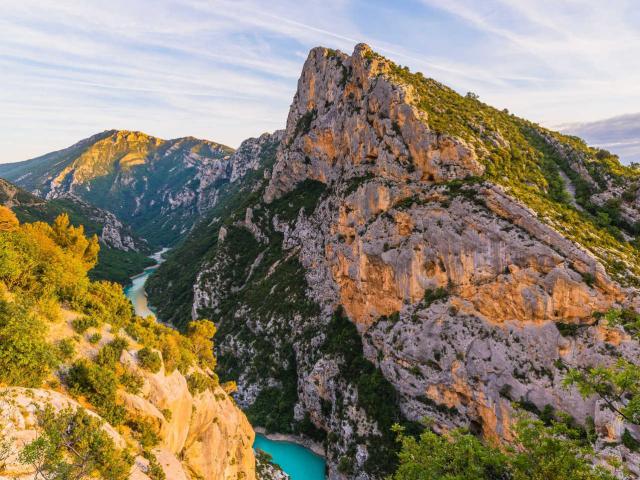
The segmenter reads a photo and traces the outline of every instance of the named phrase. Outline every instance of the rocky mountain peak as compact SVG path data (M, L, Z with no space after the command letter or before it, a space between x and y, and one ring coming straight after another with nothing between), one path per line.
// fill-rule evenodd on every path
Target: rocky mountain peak
M270 201L289 191L302 180L309 179L330 183L339 178L348 178L371 174L387 179L439 182L481 175L485 168L478 162L474 148L461 139L435 132L429 126L427 115L415 106L416 94L413 88L392 75L394 64L371 50L366 44L358 44L351 56L338 51L320 47L312 49L303 68L294 100L289 113L284 141L279 152L272 180L265 194L265 200Z
M155 276L152 298L187 298L186 304L167 313L217 319L221 374L238 380L238 399L253 423L288 433L313 424L310 434L334 439L326 443L329 479L384 479L392 470L396 459L391 424L430 417L437 432L463 426L492 440L509 440L518 403L532 412L570 412L578 424L595 426L598 456L615 456L640 473L640 455L625 448L622 437L631 428L596 401L564 386L568 365L585 367L638 358L638 339L607 323L606 316L637 311L640 174L620 164L614 156L483 103L474 93L463 96L435 80L402 68L360 43L351 55L321 47L313 49L306 60L271 172L250 185L252 194L221 201L210 222L174 251ZM182 276L192 292L164 287Z

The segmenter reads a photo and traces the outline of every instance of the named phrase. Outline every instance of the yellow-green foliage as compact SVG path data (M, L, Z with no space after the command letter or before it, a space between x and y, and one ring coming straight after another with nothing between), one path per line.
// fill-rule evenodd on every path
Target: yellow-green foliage
M124 410L118 401L117 391L121 388L134 392L140 390L142 379L125 370L120 361L121 353L128 348L136 348L124 336L124 332L144 347L137 353L145 368L157 373L163 362L167 373L177 368L186 374L196 363L211 370L215 368L212 338L215 332L213 323L206 321L193 322L186 336L149 318L145 319L136 316L120 285L108 282L90 282L87 276L88 270L95 264L98 252L98 240L84 238L82 227L71 226L65 214L58 217L52 225L39 222L20 225L13 216L0 212L0 240L0 383L38 387L60 366L61 378L72 394L84 397L109 423L118 424L125 420ZM48 341L49 324L74 316L70 324L78 334L108 324L115 338L101 347L93 360L79 356L72 336ZM99 342L100 333L94 331L90 337ZM76 335L77 341L87 341Z
M216 332L216 328L212 321L202 319L197 321L190 322L188 326L188 337L191 342L193 352L202 366L211 368L212 370L215 369L216 360L213 354L212 345L212 339Z
M56 358L46 340L44 334L46 325L23 305L0 300L0 383L32 387L39 386L56 364Z
M5 215L5 225L11 226L0 230L0 382L11 385L39 386L56 365L60 355L55 355L56 349L47 342L48 323L60 319L60 302L73 301L83 296L90 285L85 272L96 262L98 250L97 238L89 240L83 236L83 229L70 226L66 216L59 217L53 227L40 222L20 225Z
M206 390L214 391L213 390L218 383L217 378L212 378L207 375L197 372L195 372L187 377L187 382L189 390L193 395L195 395Z
M152 350L147 347L145 347L137 352L138 361L141 367L153 373L157 373L160 369L162 365L162 361L158 353Z
M166 373L170 373L177 369L184 374L197 361L189 339L170 327L157 323L153 318L149 317L145 319L138 318L138 321L129 323L125 328L126 331L132 338L150 348L159 350L162 354Z
M11 231L17 228L19 223L17 218L13 212L8 208L4 206L0 206L0 231Z
M31 466L36 472L35 478L58 479L75 479L96 478L114 480L124 480L128 478L132 462L132 457L115 446L114 442L102 427L103 422L82 409L74 410L69 408L56 413L51 406L37 412L37 437L22 450L19 457L21 462Z

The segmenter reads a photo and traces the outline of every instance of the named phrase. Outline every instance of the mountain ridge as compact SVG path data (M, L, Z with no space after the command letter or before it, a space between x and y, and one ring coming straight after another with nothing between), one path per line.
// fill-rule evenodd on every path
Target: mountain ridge
M79 142L65 149L15 164L0 164L0 175L39 196L51 199L71 194L98 207L108 210L137 229L137 233L157 247L177 241L192 225L199 212L209 207L208 202L215 198L215 176L225 177L230 166L224 162L234 150L218 143L192 137L164 140L137 131L107 130ZM204 184L209 179L213 184Z
M633 363L640 354L640 265L640 170L620 164L616 156L483 103L472 93L462 96L439 82L394 63L360 43L351 55L323 47L313 48L306 59L284 130L246 140L232 152L189 137L166 141L137 132L106 131L88 139L101 147L81 152L88 140L30 162L43 171L24 178L25 163L4 171L55 202L71 195L130 220L154 245L176 245L149 280L147 292L161 319L192 335L192 320L215 320L217 371L222 380L237 381L236 400L252 423L270 432L301 435L324 445L330 480L379 480L393 474L399 462L396 423L409 435L421 432L428 417L430 429L441 434L463 428L489 443L512 442L515 423L525 410L543 426L558 425L574 429L581 442L588 442L587 461L605 465L620 478L640 474L640 430L633 418L619 414L638 399L620 394L612 401L576 384L581 374ZM169 342L153 343L169 356L175 353ZM158 326L155 335L178 332Z

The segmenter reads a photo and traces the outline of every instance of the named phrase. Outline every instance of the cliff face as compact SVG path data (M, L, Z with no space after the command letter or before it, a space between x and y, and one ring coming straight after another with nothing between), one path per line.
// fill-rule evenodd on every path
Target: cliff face
M222 374L239 380L238 398L254 424L285 432L301 432L319 440L325 435L330 478L383 478L395 462L391 423L434 418L436 430L465 425L489 438L507 439L516 401L535 412L545 410L569 412L579 423L594 419L601 455L619 457L637 474L638 456L620 443L626 425L596 402L562 386L567 367L610 363L620 356L631 360L638 354L639 344L623 332L598 323L599 314L612 308L637 306L637 247L626 241L637 234L631 192L623 204L611 207L609 219L592 215L593 205L605 205L608 182L627 192L635 189L637 174L607 154L487 106L472 97L462 97L433 80L412 74L359 44L351 56L323 48L313 49L306 61L269 180L255 186L256 194L214 224L209 234L216 239L195 263L198 272L193 290L193 315L219 319L218 352ZM602 180L594 190L578 189L580 171Z
M203 290L194 291L193 287L199 274L201 264L208 252L214 248L221 236L219 231L226 222L230 213L244 203L268 182L268 175L275 160L276 149L280 145L284 132L278 131L271 134L265 134L259 137L245 140L229 158L229 181L221 185L210 208L183 243L172 250L172 254L147 283L146 290L152 304L156 307L161 318L182 326L190 319L194 305L199 305L200 299L194 303L194 298L209 297L208 292ZM169 297L173 299L170 303L164 300Z
M272 179L265 193L265 200L269 201L292 188L297 183L308 178L331 183L344 176L352 176L355 171L394 181L415 180L443 181L483 174L484 168L477 160L475 151L462 140L433 132L427 127L425 114L412 105L413 91L387 79L389 64L374 57L367 45L359 45L351 57L338 52L329 52L322 48L313 49L310 53L298 83L298 88L288 116L284 142L286 146L279 151Z
M200 478L208 480L239 479L255 480L255 460L252 448L254 433L252 427L226 391L220 386L197 393L190 393L185 375L176 370L167 374L163 366L156 374L138 366L137 353L140 347L131 337L125 337L131 346L123 352L119 361L124 371L141 378L143 382L136 394L121 389L118 395L128 417L144 421L158 436L159 442L150 450L168 479L183 479ZM11 451L0 470L0 478L34 479L33 467L19 462L18 454L25 445L37 437L36 410L51 406L56 411L83 406L71 397L68 392L34 388L6 387L0 390L0 424L4 439L10 441ZM115 338L107 326L98 332L103 336L99 343L91 344L85 339L80 340L78 358L94 359L102 347ZM139 449L137 441L126 428L114 428L106 421L103 427L113 440L118 448ZM140 454L135 459L130 478L139 480L148 479L149 461ZM70 320L76 316L71 313L63 324L56 326L52 333L57 339L73 333Z

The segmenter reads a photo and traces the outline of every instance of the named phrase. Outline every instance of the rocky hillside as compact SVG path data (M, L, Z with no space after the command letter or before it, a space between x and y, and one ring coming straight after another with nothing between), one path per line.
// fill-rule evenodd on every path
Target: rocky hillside
M191 322L184 336L150 318L136 317L119 284L88 281L87 272L97 261L98 243L83 236L81 229L69 225L64 216L58 217L51 226L45 223L21 224L9 209L0 206L0 353L0 478L106 478L117 480L255 479L255 460L252 448L254 432L230 395L234 384L220 384L214 372L215 358L212 352L215 327L208 321Z
M218 195L219 201L207 213L194 228L193 232L173 250L172 254L163 265L161 275L149 277L146 288L150 300L163 320L172 321L177 325L184 326L184 322L191 318L193 302L193 289L201 260L214 248L218 241L220 227L227 219L230 214L249 199L257 196L268 180L267 174L275 161L276 151L285 132L279 131L272 134L265 134L259 137L245 140L234 154L230 156L229 163L232 167L229 181L221 185ZM164 302L165 296L170 294L171 302Z
M233 150L223 145L190 137L171 140L163 140L138 132L110 130L86 139L66 149L23 162L0 165L0 175L42 198L53 199L74 195L92 205L109 211L125 222L135 227L136 233L155 247L170 245L191 228L197 217L217 202L217 188L234 175L233 167L227 160Z
M125 225L110 212L90 205L79 198L71 195L51 200L44 200L0 178L0 204L12 209L20 221L25 222L41 221L50 223L61 214L67 214L72 224L76 226L83 225L86 236L98 236L101 247L97 264L90 272L90 278L97 280L108 280L126 284L131 276L141 271L147 266L153 263L148 257L151 251L146 241L134 234L129 226Z
M611 411L604 400L565 385L568 370L636 360L640 346L633 333L605 319L638 309L639 172L620 164L615 156L484 104L473 94L462 96L443 85L381 57L365 45L358 45L351 56L323 47L310 51L275 157L262 158L264 175L250 183L252 192L212 216L191 234L184 245L198 245L197 254L183 257L180 248L154 276L153 300L177 326L199 317L214 318L219 329L217 348L221 376L239 380L237 398L253 423L273 431L294 432L325 442L331 478L381 479L395 468L397 445L390 427L396 422L415 432L422 417L432 418L435 432L463 426L491 441L507 439L519 408L552 420L567 412L590 436L601 460L619 459L631 476L640 474L633 441L640 440L638 427ZM162 306L169 293L180 305Z

